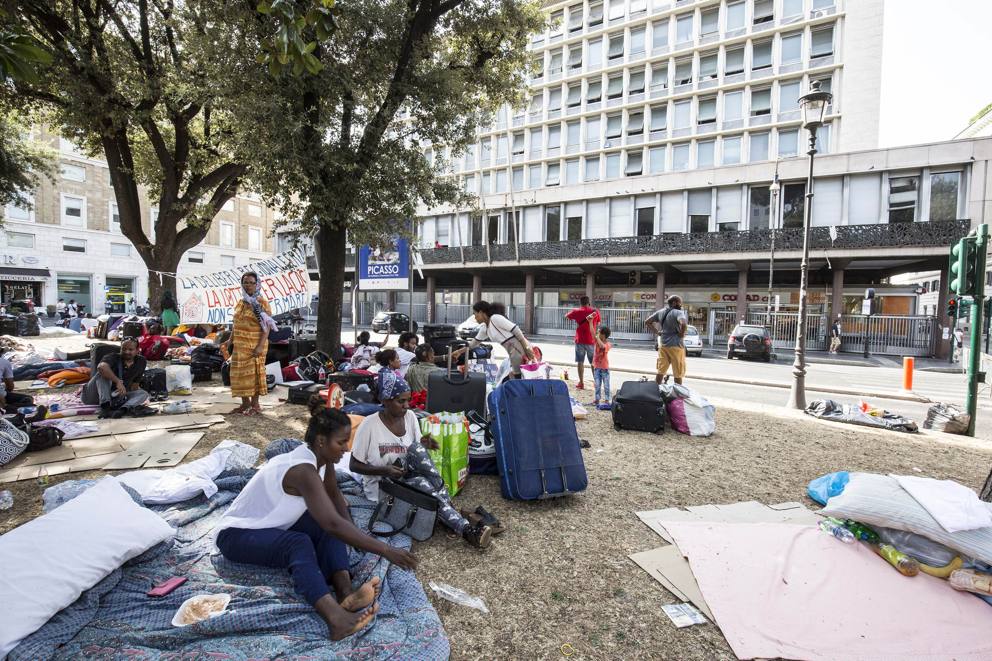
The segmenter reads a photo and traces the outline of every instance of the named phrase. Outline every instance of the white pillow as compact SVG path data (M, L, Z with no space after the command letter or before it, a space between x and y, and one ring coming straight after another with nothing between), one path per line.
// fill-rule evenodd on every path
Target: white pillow
M944 545L967 556L992 564L992 526L951 533L946 530L891 476L866 473L851 473L849 481L842 493L829 499L826 506L818 513L843 519L848 518L872 526L879 526L912 532Z
M74 602L82 592L92 587L125 562L159 543L171 538L175 531L157 514L136 504L114 477L106 477L88 490L55 510L0 536L0 602L3 606L3 614L0 618L0 659L4 658L23 638L36 631L54 615Z

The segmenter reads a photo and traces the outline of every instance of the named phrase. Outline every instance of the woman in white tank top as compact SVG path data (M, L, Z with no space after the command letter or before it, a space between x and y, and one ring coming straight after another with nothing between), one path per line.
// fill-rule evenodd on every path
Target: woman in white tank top
M326 621L331 639L340 640L364 628L378 610L379 581L376 577L353 592L349 570L347 545L374 553L405 569L415 569L418 560L408 551L392 547L361 531L352 522L346 501L337 486L334 466L346 452L351 430L349 417L335 409L326 409L318 405L314 409L306 434L306 443L267 462L249 482L222 517L216 528L216 544L221 553L230 561L289 569L296 590Z

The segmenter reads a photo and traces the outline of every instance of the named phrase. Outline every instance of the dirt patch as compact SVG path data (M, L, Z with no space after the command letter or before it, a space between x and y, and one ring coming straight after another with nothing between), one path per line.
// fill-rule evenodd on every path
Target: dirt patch
M709 659L734 657L718 629L713 624L677 630L662 613L661 606L676 600L627 558L628 554L661 546L664 542L633 515L636 510L750 500L768 503L803 500L809 479L839 469L915 474L953 479L978 489L992 464L992 446L945 443L926 437L874 431L821 422L719 408L717 436L704 440L669 432L659 436L613 430L608 412L591 411L589 420L578 422L579 435L593 444L584 454L591 486L584 494L560 500L521 503L502 500L496 477L473 476L454 504L471 509L482 503L509 527L486 552L479 552L439 530L432 540L414 547L421 561L417 574L424 586L430 580L448 583L483 598L491 611L489 616L430 596L452 641L452 658L563 658L562 648L575 659L636 658ZM228 415L227 424L213 427L186 459L202 457L222 439L233 438L261 447L274 438L302 435L307 414L303 407L283 405L261 418ZM41 514L41 487L32 481L8 485L15 497L14 509L0 513L0 533ZM103 476L97 471L52 477L50 482ZM577 393L581 401L592 399L588 393Z

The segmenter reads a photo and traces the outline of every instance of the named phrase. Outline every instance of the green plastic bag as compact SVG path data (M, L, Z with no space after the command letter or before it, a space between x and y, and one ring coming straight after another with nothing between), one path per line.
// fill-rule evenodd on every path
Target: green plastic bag
M442 477L450 496L454 496L464 487L468 474L468 449L470 437L466 420L463 413L452 413L442 412L420 420L422 434L429 435L438 444L438 448L427 451Z

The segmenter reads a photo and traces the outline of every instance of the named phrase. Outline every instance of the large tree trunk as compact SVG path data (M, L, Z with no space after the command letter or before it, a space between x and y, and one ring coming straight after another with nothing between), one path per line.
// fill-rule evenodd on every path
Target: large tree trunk
M169 291L178 305L178 300L176 296L176 277L170 274L176 273L181 255L171 254L161 258L152 257L144 259L148 272L148 306L154 314L161 315L161 303L164 292Z
M317 327L317 348L337 359L341 344L343 289L344 289L346 236L345 230L333 228L328 225L323 225L316 235L316 252L319 274L319 295Z

